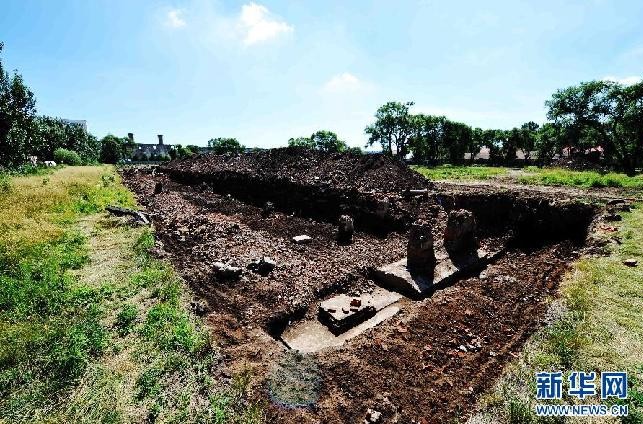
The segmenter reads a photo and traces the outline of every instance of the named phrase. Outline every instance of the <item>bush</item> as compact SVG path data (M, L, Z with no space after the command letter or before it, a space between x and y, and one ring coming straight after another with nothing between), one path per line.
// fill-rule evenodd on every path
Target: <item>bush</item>
M54 151L54 162L70 165L82 165L82 160L79 154L74 151L61 148L59 148Z
M0 195L3 194L7 193L11 191L11 182L9 176L8 176L4 174L0 173Z

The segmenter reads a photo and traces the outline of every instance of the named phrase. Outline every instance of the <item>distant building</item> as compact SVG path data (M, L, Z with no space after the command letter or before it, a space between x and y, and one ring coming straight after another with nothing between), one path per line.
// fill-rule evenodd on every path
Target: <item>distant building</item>
M158 144L136 143L134 141L134 133L128 133L129 143L135 145L132 155L132 160L140 161L153 160L162 156L169 156L169 153L173 146L164 144L163 135L158 135Z

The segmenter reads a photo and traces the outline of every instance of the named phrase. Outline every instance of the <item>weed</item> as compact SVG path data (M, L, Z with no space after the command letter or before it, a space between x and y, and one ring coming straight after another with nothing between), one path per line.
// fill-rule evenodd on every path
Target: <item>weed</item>
M509 402L508 411L508 422L512 424L529 424L535 421L533 414L528 405L522 401L517 399L513 399Z
M159 394L161 390L160 379L163 373L163 370L156 367L152 367L145 370L139 377L136 382L137 394L137 399L141 400L147 397L153 397Z
M164 302L152 307L149 311L142 330L142 335L148 340L156 344L157 347L165 351L180 350L189 353L195 353L201 349L206 345L205 337L199 333L184 311L179 306Z
M132 330L133 326L138 314L138 310L135 305L126 304L121 310L116 317L115 326L121 336L128 334Z

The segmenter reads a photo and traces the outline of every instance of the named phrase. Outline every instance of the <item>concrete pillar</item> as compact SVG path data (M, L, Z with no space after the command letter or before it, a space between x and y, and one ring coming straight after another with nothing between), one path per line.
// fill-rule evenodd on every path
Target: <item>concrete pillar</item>
M164 135L160 134L156 137L158 137L158 143L159 145L163 145L163 136Z
M407 267L411 273L427 275L432 276L435 267L436 261L433 243L433 236L430 223L428 221L420 220L412 223L409 233L409 239L407 245Z

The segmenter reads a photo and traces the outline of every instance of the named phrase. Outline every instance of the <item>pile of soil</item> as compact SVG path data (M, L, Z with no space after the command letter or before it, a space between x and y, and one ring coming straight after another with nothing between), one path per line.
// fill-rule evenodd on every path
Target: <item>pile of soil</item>
M432 185L425 178L410 169L405 163L394 158L379 154L360 155L347 153L328 153L314 150L288 147L238 155L216 155L206 154L171 162L161 169L171 175L200 181L207 176L218 178L227 177L221 174L233 174L242 175L257 181L280 181L303 186L320 187L328 187L336 190L383 193L400 192L407 189L423 189Z

